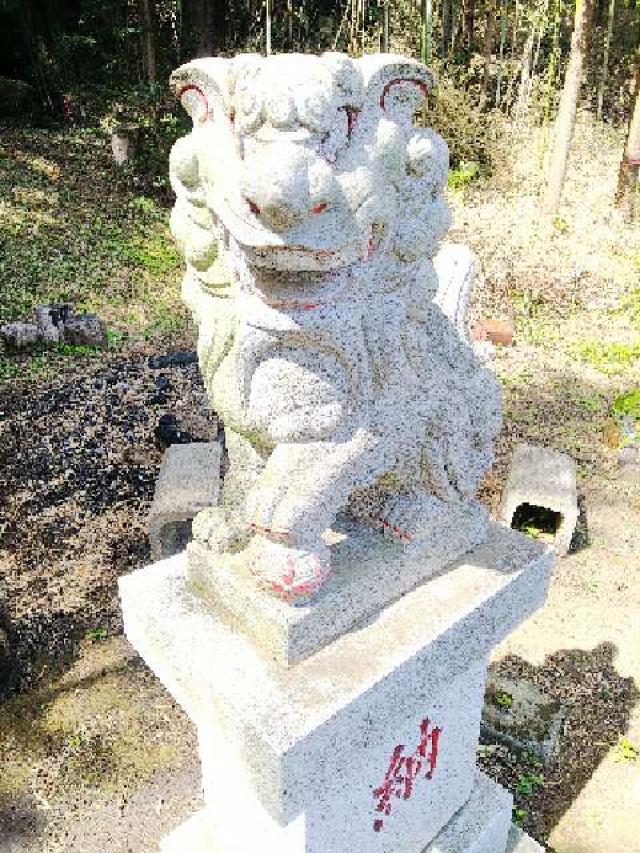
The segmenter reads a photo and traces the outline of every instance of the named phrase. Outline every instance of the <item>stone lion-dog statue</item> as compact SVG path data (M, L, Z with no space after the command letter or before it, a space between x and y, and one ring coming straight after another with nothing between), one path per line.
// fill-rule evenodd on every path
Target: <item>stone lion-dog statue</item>
M330 553L325 533L342 511L407 548L425 551L464 519L469 549L486 537L487 513L473 496L493 458L492 446L501 422L498 384L433 301L438 283L432 259L451 222L445 192L449 162L447 143L431 129L414 126L414 115L435 83L431 71L413 60L388 54L353 59L338 53L197 59L172 74L172 86L194 122L192 132L175 142L170 159L170 177L176 196L170 227L187 264L182 293L197 322L199 362L210 403L223 419L229 462L220 506L202 511L193 522L194 538L216 555L243 553L260 586L292 603L311 600L330 573Z

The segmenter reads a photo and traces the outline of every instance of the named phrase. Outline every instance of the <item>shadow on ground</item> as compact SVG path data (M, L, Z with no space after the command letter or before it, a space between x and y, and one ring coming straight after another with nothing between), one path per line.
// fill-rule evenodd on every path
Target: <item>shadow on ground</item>
M614 664L618 648L610 643L601 643L589 652L578 649L560 650L546 658L543 664L537 667L518 657L510 656L492 665L491 669L498 674L531 680L545 692L558 698L565 707L564 725L555 755L546 767L530 754L516 752L500 744L480 751L479 762L482 769L515 794L515 812L528 833L543 842L577 798L607 754L627 731L632 710L640 695L632 678L625 678L616 671ZM528 775L540 778L542 784L534 783L529 794L524 789L530 787L523 783ZM486 746L491 741L483 737Z

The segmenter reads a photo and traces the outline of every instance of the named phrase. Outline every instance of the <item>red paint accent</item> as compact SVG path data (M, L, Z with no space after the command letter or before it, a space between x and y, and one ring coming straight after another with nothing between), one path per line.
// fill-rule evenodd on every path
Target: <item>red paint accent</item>
M439 740L442 729L438 727L432 727L429 718L425 718L420 725L420 741L412 756L403 756L405 746L400 744L395 747L382 785L373 791L373 795L376 800L375 811L382 812L386 817L391 813L392 798L409 800L413 792L414 783L425 763L429 766L424 778L431 779L437 766ZM384 823L381 818L376 818L373 824L374 831L378 832L382 830Z
M205 111L203 116L198 120L201 124L206 122L208 120L209 110L209 104L207 96L201 88L195 84L188 84L178 91L178 100L181 100L183 96L186 92L193 91L198 94L204 105Z
M394 78L386 84L383 90L379 101L381 109L385 110L385 99L388 92L393 86L404 83L408 83L416 86L421 89L425 97L429 94L428 86L422 81L415 78Z
M348 138L350 139L355 128L358 120L359 112L357 109L349 107L345 107L345 111L347 116L347 128Z
M375 520L394 535L401 539L411 542L413 538L412 535L407 532L396 526L392 526L387 520L380 517Z
M252 523L246 522L247 526L255 532L266 534L272 537L275 537L287 539L291 539L291 532L283 530L278 530L268 527L262 526Z
M275 309L298 310L314 310L322 306L317 303L301 303L293 301L277 300L270 300L260 295L260 299L267 305Z
M312 214L317 214L321 213L325 210L327 209L328 205L325 201L314 206L311 210Z
M247 199L247 203L251 212L255 215L260 215L261 210L259 206L252 200L251 199Z

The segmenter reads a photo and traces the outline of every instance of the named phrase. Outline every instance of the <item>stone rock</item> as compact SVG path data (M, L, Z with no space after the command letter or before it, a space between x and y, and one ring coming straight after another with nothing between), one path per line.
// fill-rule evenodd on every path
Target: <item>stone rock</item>
M111 146L114 162L120 167L135 157L139 149L140 133L140 127L136 125L121 125L114 130L111 137Z
M454 517L477 505L476 490L493 458L493 443L500 424L500 387L459 333L470 275L449 290L453 323L436 303L439 283L433 259L451 220L445 197L449 158L446 143L431 129L413 127L413 115L434 82L432 72L413 60L389 54L352 59L341 54L290 55L197 59L173 72L172 85L193 120L193 131L173 146L169 173L176 198L170 226L187 265L182 294L198 325L200 368L209 398L225 424L230 465L218 511L194 526L195 535L209 551L209 575L214 575L232 553L245 565L261 588L288 601L308 599L318 592L331 572L331 551L322 538L340 511L411 549L433 550Z
M546 763L552 759L557 745L557 740L562 728L564 717L564 709L559 700L544 693L531 680L524 678L513 678L490 672L487 682L482 720L482 727L486 738L496 740L518 750L533 753Z
M64 324L64 340L71 345L82 345L89 346L106 347L108 342L106 325L103 320L93 313L75 315L69 318Z
M265 595L255 584L252 574L242 567L242 562L231 556L220 563L215 574L210 571L207 550L197 541L189 545L188 583L216 610L224 612L266 658L287 665L293 665L317 652L342 634L360 624L467 552L485 537L485 516L478 508L467 507L465 512L447 516L448 530L438 537L436 546L427 555L403 547L400 543L378 535L376 531L359 525L347 517L339 516L327 537L334 571L314 603L305 605L299 598L294 608L279 598ZM215 509L211 511L214 526L217 513ZM490 530L489 543L494 538Z
M510 527L517 509L523 505L543 508L557 514L558 520L555 536L555 549L557 555L562 556L568 552L579 514L577 499L576 476L576 466L574 460L567 455L551 449L521 443L514 451L508 480L503 492L497 519Z
M47 343L58 343L61 338L61 324L54 321L60 319L57 314L53 315L51 310L52 306L41 306L36 309L36 319L40 335L42 340Z
M36 324L20 322L14 322L3 325L0 329L0 334L7 349L13 352L19 352L30 348L36 345L41 339L39 329Z
M192 519L198 512L217 503L219 494L220 482L221 447L218 442L181 445L175 444L166 450L162 462L149 515L148 525L152 559L156 560L176 554L184 549L191 538Z
M52 325L58 328L62 327L74 314L74 309L72 303L54 303L36 308L36 317L39 326L45 326Z
M15 115L23 118L28 115L30 115L40 100L36 89L30 84L22 80L0 76L0 113L4 116Z
M197 353L194 351L177 351L169 354L149 357L148 364L151 369L159 369L180 366L185 366L197 362Z

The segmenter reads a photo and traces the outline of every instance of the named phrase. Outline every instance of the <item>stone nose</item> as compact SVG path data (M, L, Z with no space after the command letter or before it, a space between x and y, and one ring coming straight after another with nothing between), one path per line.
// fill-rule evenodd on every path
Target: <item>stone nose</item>
M298 145L287 143L273 143L258 146L250 158L245 158L240 185L242 194L251 212L267 227L276 231L284 231L301 224L310 213L309 160L308 153Z

